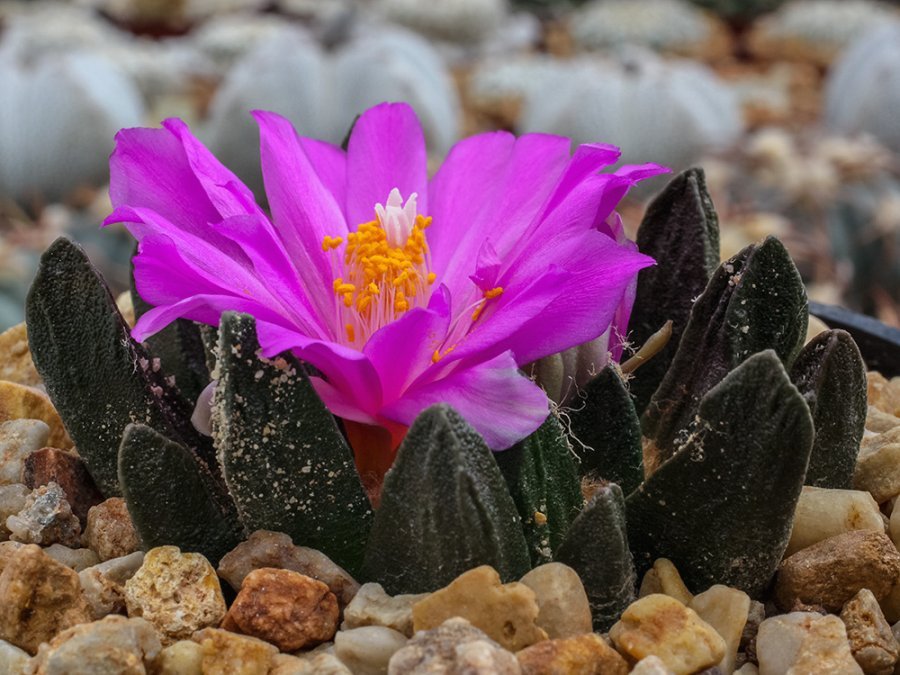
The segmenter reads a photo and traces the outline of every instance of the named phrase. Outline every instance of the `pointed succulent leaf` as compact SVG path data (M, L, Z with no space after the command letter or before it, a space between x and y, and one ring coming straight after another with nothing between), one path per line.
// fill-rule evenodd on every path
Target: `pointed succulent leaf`
M542 426L529 436L509 449L494 455L520 515L533 566L552 561L552 551L558 547L566 531L583 506L583 499L571 449L565 431L556 415L551 413Z
M872 317L857 313L840 307L810 302L810 313L818 317L832 328L847 330L859 348L868 370L877 370L887 377L900 376L900 328L885 324Z
M639 250L655 259L658 265L640 270L635 301L629 325L629 340L637 345L643 345L668 320L672 320L672 335L667 345L649 361L636 371L629 385L638 413L642 413L662 380L673 358L688 320L694 300L703 292L720 261L718 218L706 187L705 174L701 168L691 168L675 176L664 189L649 205L638 230L636 240Z
M800 353L791 370L791 379L809 405L815 429L815 438L806 477L806 484L826 488L849 489L865 427L867 408L867 383L865 366L858 348L849 333L841 330L828 330L813 338Z
M627 538L625 516L625 506L622 491L617 484L605 484L599 488L581 514L576 518L556 554L556 560L570 566L577 572L583 583L590 603L595 631L606 632L635 598L636 573Z
M199 326L194 322L184 319L178 319L147 339L144 344L153 356L160 359L161 369L166 375L174 378L174 382L184 397L190 401L196 401L200 393L210 381L209 371L206 364L204 347L201 339ZM139 318L152 307L140 297L135 287L132 274L130 294L135 313L135 318Z
M807 403L791 382L778 355L770 349L749 358L704 396L699 408L696 428L672 457L626 499L629 541L639 573L644 573L659 556L672 560L687 584L695 593L717 583L736 587L757 598L772 577L788 543L794 511L803 484L813 440L813 427Z
M643 432L647 439L644 446L644 469L649 475L673 454L677 446L688 435L702 397L727 374L752 354L771 348L788 368L800 350L806 333L808 312L805 290L799 274L784 246L773 236L748 247L722 264L694 306L672 363L642 418Z
M381 583L389 594L427 592L443 587L465 571L483 564L494 566L504 581L516 580L530 569L529 554L519 515L495 460L483 439L449 406L442 404L427 409L417 417L400 447L393 467L388 471L366 551L362 579Z
M213 420L215 441L221 460L226 481L247 530L267 529L287 533L296 543L322 551L354 575L358 571L372 519L372 509L358 476L350 449L337 427L336 422L317 395L301 365L288 353L274 360L260 358L254 318L229 312L222 315L219 331L219 378L214 397Z
M572 402L572 408L568 413L571 423L571 431L576 440L574 447L580 459L579 471L581 475L616 483L626 495L636 489L643 479L641 432L639 420L631 397L624 383L614 368L607 365L584 389Z
M146 424L169 437L183 442L209 467L216 467L211 442L197 433L190 423L192 408L170 383L146 349L130 337L130 332L102 278L79 246L61 237L53 243L43 255L26 303L27 329L34 363L45 383L49 394L97 485L106 496L120 495L117 474L117 452L125 426L134 422Z
M233 505L221 491L218 483L184 446L171 441L145 425L131 424L126 427L119 451L119 475L127 508L145 549L163 545L175 545L183 550L202 553L214 565L243 539L243 529Z

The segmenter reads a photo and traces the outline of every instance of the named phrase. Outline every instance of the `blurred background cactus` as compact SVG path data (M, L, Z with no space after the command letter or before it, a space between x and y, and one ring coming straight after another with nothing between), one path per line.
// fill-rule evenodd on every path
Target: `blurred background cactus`
M677 170L701 163L722 217L723 251L731 253L769 233L780 236L796 259L812 298L869 312L892 324L900 323L896 211L900 128L897 115L900 6L880 0L805 0L741 2L670 0L513 1L325 0L230 0L221 4L202 0L94 0L0 3L0 229L6 261L0 280L0 328L21 319L20 305L42 249L60 233L84 243L117 292L128 285L120 255L124 239L95 237L94 226L107 208L105 161L116 129L178 116L261 196L257 133L248 109L273 108L290 118L300 132L339 144L357 112L381 100L409 100L425 127L433 168L460 136L496 128L566 134L577 142L602 141L623 146L623 162L659 161ZM629 198L626 223L639 219L659 182Z

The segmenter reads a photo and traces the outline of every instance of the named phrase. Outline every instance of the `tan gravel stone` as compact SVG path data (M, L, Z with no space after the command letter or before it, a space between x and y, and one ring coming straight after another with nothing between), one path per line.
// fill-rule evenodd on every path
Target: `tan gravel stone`
M224 630L213 628L206 628L195 633L192 639L202 647L201 671L205 675L221 674L260 675L268 675L272 658L278 653L278 649L265 641Z
M58 632L91 619L87 605L81 593L78 576L74 571L49 557L36 544L20 547L7 561L0 578L0 637L34 655L41 642L48 641Z
M0 485L0 542L7 540L10 534L9 530L6 526L6 521L9 516L14 515L21 511L25 506L27 498L31 491L23 484L19 483L5 485Z
M534 568L519 580L534 592L539 609L539 613L536 621L537 626L543 629L551 639L572 637L593 632L592 619L589 601L579 575L570 567L561 563L548 563Z
M869 405L867 409L867 414L865 424L866 431L877 433L883 433L896 427L900 427L900 418L882 411L874 406Z
M339 632L334 636L334 654L356 675L382 675L387 672L389 662L394 653L405 646L407 642L406 636L389 628L381 626L366 626Z
M522 675L626 675L630 670L624 658L595 633L586 633L571 638L545 640L518 652L516 656L522 671Z
M339 620L339 610L337 599L326 584L299 573L276 568L261 568L253 571L244 579L240 590L222 624L223 628L249 635L271 642L283 651L288 652L311 647L329 640L334 636Z
M64 450L72 449L74 446L57 412L47 396L41 391L34 388L12 382L0 380L0 423L10 420L23 419L40 420L46 423L49 428L49 436L44 444Z
M99 621L77 625L58 634L49 642L41 645L35 658L29 666L28 673L35 675L73 675L81 673L114 673L118 675L144 675L161 650L160 641L152 625L140 618L127 618L120 616L109 616Z
M832 612L840 611L844 604L863 588L868 588L879 601L885 598L900 578L900 554L886 534L861 530L856 530L832 537L800 551L782 561L777 576L775 590L775 600L782 609L789 610L799 602L808 605L819 605Z
M851 652L856 661L867 675L892 675L900 653L900 648L885 617L874 596L868 589L863 589L846 603L841 611L840 618L845 624Z
M630 672L630 675L673 675L673 671L668 668L663 660L653 654L638 661Z
M157 675L203 675L202 667L203 663L203 647L192 640L181 640L162 649L156 663Z
M695 596L689 606L701 619L714 628L725 641L725 655L718 665L723 673L732 673L735 669L736 658L744 628L747 622L751 602L749 596L742 591L722 585L715 585Z
M9 328L0 334L0 379L36 388L43 386L42 379L34 367L28 343L26 326L23 322Z
M45 446L50 434L50 428L44 421L33 419L16 419L4 421L0 417L0 485L18 484L23 483L22 478L25 460L27 456Z
M795 612L769 618L762 623L758 632L756 651L759 661L759 675L862 675L862 671L852 656L843 622L837 616L803 612Z
M312 653L300 657L284 654L279 654L273 657L268 675L356 675L334 655L329 653Z
M462 574L446 587L435 592L413 605L413 622L415 631L435 629L451 617L462 617L508 650L516 651L547 638L546 632L537 626L536 621L539 611L534 592L528 586L517 582L502 585L498 572L489 566L480 566Z
M141 567L125 584L125 601L129 616L140 616L151 622L160 633L165 645L191 636L194 631L209 626L217 625L225 615L226 608L220 585L213 568L204 556L196 553L182 553L176 546L163 546L152 549L146 553Z
M95 552L86 548L71 548L58 544L54 544L43 549L47 555L70 568L79 573L85 569L95 565L100 562Z
M854 530L884 531L883 519L877 503L868 492L859 490L826 489L804 485L796 508L790 540L784 556L787 556L830 537Z
M879 373L875 371L871 371L867 373L867 392L869 404L874 406L887 413L900 417L900 377L894 377L889 380Z
M624 611L621 618L610 630L610 637L618 651L634 661L653 655L660 657L668 668L678 675L687 675L719 663L725 655L726 644L721 636L692 610L670 596L654 593L636 601Z
M379 583L367 583L362 585L350 603L344 610L342 631L363 626L383 626L397 631L412 638L413 632L412 606L420 600L428 596L428 594L403 594L395 596L388 596Z
M7 517L6 526L10 532L10 539L24 543L40 544L46 546L57 543L72 547L80 546L81 528L78 518L74 515L63 491L59 485L52 483L35 489L27 496L24 508L16 514Z
M88 546L97 553L101 560L108 560L125 556L140 549L140 540L133 525L124 500L115 496L91 508L87 515L87 525L84 536Z
M860 455L857 462L852 482L854 489L868 491L877 502L885 502L900 493L900 442L895 442L882 445L871 451Z
M259 530L251 534L249 538L223 557L219 564L218 574L236 590L240 590L244 578L253 570L260 568L279 568L301 573L326 584L338 600L342 609L352 600L359 588L359 584L344 570L324 554L316 550L294 544L287 534L263 530Z
M659 592L674 598L686 606L690 604L693 595L685 585L675 565L669 560L665 558L660 558L655 560L651 570L654 574L659 584Z
M464 619L459 617L448 620L436 628L419 632L401 649L394 654L389 663L388 675L423 675L427 673L446 675L520 675L521 669L515 656L504 649L487 635Z
M123 557L112 559L82 570L79 574L83 595L89 606L94 619L99 619L109 614L125 612L124 583L132 577L143 564L144 553L139 551Z

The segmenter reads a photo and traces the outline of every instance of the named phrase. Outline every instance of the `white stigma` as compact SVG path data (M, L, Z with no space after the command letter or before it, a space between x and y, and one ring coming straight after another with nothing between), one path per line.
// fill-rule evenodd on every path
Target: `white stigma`
M417 193L411 193L404 206L402 197L398 189L394 187L389 194L386 205L376 204L375 208L376 214L386 234L387 240L392 247L397 248L404 246L415 224L417 213L416 201Z

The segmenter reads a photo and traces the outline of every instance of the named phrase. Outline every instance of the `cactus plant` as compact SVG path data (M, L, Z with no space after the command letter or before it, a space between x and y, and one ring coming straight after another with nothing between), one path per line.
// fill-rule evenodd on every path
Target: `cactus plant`
M897 71L896 65L900 56L900 12L897 19L887 25L880 25L859 36L837 63L830 74L826 85L825 120L828 127L846 134L868 133L873 135L884 144L896 151L900 151L900 124L895 113L900 103L900 75Z

